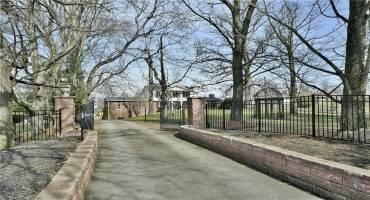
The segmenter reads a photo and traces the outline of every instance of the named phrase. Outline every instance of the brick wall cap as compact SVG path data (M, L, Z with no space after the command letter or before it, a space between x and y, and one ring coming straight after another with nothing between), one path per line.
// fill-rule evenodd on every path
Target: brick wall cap
M94 166L96 157L95 157L98 150L98 136L97 131L89 131L84 141L80 143L75 152L74 151L71 155L46 187L36 196L35 200L40 200L59 199L68 200L75 199L76 195L81 198L76 198L78 199L83 198L83 196L85 189L82 185L84 181L85 173L89 174L87 178L88 181L91 173L88 169Z
M179 128L186 129L194 131L205 134L222 137L231 141L236 141L240 142L245 143L254 147L265 149L279 153L285 156L290 159L295 159L300 161L305 162L326 168L330 168L332 170L341 171L345 174L352 176L360 176L370 180L370 170L365 169L345 164L339 163L332 161L305 154L296 152L278 147L273 146L261 143L247 139L233 136L228 136L213 132L209 131L196 129L186 125Z

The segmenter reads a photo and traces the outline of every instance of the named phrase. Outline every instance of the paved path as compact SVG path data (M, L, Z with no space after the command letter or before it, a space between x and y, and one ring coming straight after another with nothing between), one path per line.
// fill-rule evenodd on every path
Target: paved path
M274 199L288 199L301 200L317 198L298 189L267 176L245 166L219 155L175 137L170 133L144 127L137 123L122 121L101 121L101 149L95 172L86 198L99 200L108 199L156 199L160 200L185 199L207 199L211 200L220 199L259 199L263 200Z

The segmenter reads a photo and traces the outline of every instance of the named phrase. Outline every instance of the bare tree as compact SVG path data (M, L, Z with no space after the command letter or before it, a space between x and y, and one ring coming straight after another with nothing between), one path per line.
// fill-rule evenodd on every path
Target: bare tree
M231 50L232 57L231 61L232 71L233 93L233 102L243 102L243 95L244 91L243 86L245 82L249 82L250 65L248 65L250 62L246 52L250 38L251 31L250 28L255 7L257 0L253 0L249 2L235 0L232 2L228 0L220 0L220 3L208 2L204 3L211 5L211 8L207 10L202 9L200 5L196 6L191 5L191 3L185 0L183 2L189 9L194 14L214 28L219 35L224 39ZM232 109L232 118L235 120L239 120L241 116L241 109ZM224 8L228 9L229 13L227 16L214 14L223 9ZM219 53L220 57L216 59L221 61L224 60L228 62L223 55ZM217 8L213 9L214 6L222 4L222 8ZM245 79L244 74L248 74Z
M159 83L161 89L160 96L161 117L163 118L165 115L168 99L168 88L179 83L184 80L194 65L199 62L195 59L189 59L188 52L184 51L186 45L188 41L187 38L187 25L183 23L183 17L186 17L180 13L173 12L171 16L171 14L165 18L162 18L162 26L159 33L145 39L145 46L143 50L143 57L148 67L153 74L153 78Z
M299 83L303 82L296 79L299 75L300 80L304 80L307 82L306 78L309 74L310 70L304 67L300 62L308 62L312 57L312 53L304 48L302 48L303 44L294 34L291 29L288 29L275 21L269 20L269 25L268 29L273 32L274 36L267 44L268 46L272 47L271 52L267 54L268 59L276 59L275 65L282 66L271 72L286 82L289 96L292 97L290 105L290 113L294 114L296 111L296 104L295 99L299 92ZM284 1L281 4L277 15L287 24L306 36L307 40L314 42L314 37L311 39L309 35L314 25L314 20L320 14L318 13L314 14L311 9L311 14L305 15L304 12L305 7L298 2Z
M317 2L311 6L318 8L325 17L334 19L344 27L346 31L346 39L343 41L345 48L343 55L345 60L344 67L333 60L333 55L339 54L334 50L328 53L319 48L315 44L310 42L301 32L287 23L282 19L265 4L265 8L256 7L257 10L263 13L270 19L278 23L288 29L322 62L326 64L329 68L325 67L320 67L311 63L301 63L306 66L323 73L338 77L343 85L343 94L346 95L343 100L342 105L342 117L346 116L349 120L342 120L342 129L347 130L357 130L365 125L362 120L364 111L359 104L350 95L365 95L368 81L368 75L370 67L370 51L367 32L369 21L368 14L370 7L370 1L364 0L352 1L348 1L349 11L348 17L339 13L336 7L338 2L331 0L327 2ZM309 85L319 90L330 97L332 95L313 84ZM359 115L350 115L350 111L353 111ZM352 103L343 103L343 102L354 102Z
M95 89L112 78L120 75L133 63L140 58L136 55L132 54L128 51L134 46L137 39L150 33L156 29L156 23L152 23L153 19L161 15L157 11L160 1L124 1L119 3L127 8L128 12L123 16L116 15L113 2L105 0L80 0L67 3L63 1L31 0L16 1L1 1L1 16L4 21L0 29L3 49L7 49L2 57L4 65L1 71L3 77L9 76L12 82L2 81L4 85L3 92L8 91L10 82L14 101L30 111L51 107L51 100L58 92L60 77L67 76L72 83L72 95L77 95L78 99L77 103L85 101ZM11 107L7 107L7 116L3 116L4 122L0 129L6 126L11 126ZM22 88L26 87L33 92L15 94L13 88ZM11 105L11 100L4 94L4 105ZM8 137L10 142L13 137Z
M80 104L87 100L93 91L114 77L118 77L123 74L128 67L140 59L137 51L135 50L139 45L137 41L156 30L156 20L163 14L157 10L162 5L162 1L157 0L155 1L124 1L117 3L123 7L126 7L129 12L125 14L125 17L115 15L115 12L119 12L116 8L112 7L110 12L100 14L91 26L91 30L86 34L80 45L79 58L70 58L69 66L65 71L68 75L73 83L72 90L72 94L77 96L77 104ZM77 64L73 64L78 60Z
M29 110L42 108L41 103L47 95L43 87L46 86L54 89L56 86L46 81L45 77L49 76L54 66L58 62L74 48L75 42L65 45L52 53L47 44L51 42L53 35L57 35L61 28L61 24L53 18L48 9L49 7L42 1L31 0L17 1L8 0L6 1L1 1L1 19L3 20L0 29L2 48L2 76L1 84L5 86L4 91L10 91L10 94L5 94L3 99L3 105L7 106L4 116L4 123L2 123L0 129L7 130L5 134L7 143L6 147L9 147L13 142L13 138L11 130L12 99L8 97L14 97L15 101L23 105ZM30 93L34 97L33 101L25 103L14 94L13 89L16 84L29 85L33 87L34 92ZM49 22L43 25L44 20ZM67 29L69 27L65 26L63 28ZM42 20L39 20L40 15Z

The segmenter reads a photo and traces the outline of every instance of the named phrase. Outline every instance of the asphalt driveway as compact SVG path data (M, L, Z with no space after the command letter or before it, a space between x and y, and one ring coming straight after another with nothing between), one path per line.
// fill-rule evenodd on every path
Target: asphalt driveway
M274 199L287 199L302 200L318 198L285 183L279 181L229 159L177 138L170 132L165 132L154 129L150 129L139 123L123 121L101 121L100 152L96 168L87 193L86 199L158 199L162 200L183 199L259 199L263 200Z

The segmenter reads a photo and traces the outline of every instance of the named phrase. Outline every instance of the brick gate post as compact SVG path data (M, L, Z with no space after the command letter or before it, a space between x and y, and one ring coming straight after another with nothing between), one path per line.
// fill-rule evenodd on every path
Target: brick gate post
M70 132L75 130L75 97L69 96L57 96L55 97L54 98L54 102L55 110L60 110L61 112L61 130L62 134L65 133Z
M189 104L188 105L188 124L193 126L195 128L204 129L205 127L205 118L206 120L205 113L205 98L201 97L192 97L188 99Z

